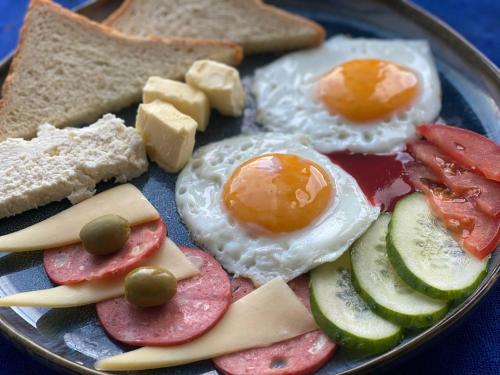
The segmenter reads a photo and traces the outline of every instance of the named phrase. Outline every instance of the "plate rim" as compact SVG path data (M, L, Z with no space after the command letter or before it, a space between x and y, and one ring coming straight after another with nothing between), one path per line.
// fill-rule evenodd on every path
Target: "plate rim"
M463 317L481 301L492 288L500 277L500 264L489 264L490 269L484 282L458 306L454 312L426 330L421 332L409 341L363 363L351 369L339 372L338 375L350 375L366 373L386 366L390 363L414 350L433 339L447 329L462 321ZM467 57L468 63L472 63L494 83L495 88L500 89L500 70L496 65L459 33L446 23L418 5L408 0L373 0L395 10L398 13L406 15L412 18L421 26L425 26L430 33L444 39L448 44L453 45L453 49L460 54ZM0 332L23 350L52 366L59 366L63 370L85 375L106 375L107 373L92 369L65 358L49 350L25 336L13 327L8 320L0 316ZM72 9L79 13L86 12L91 8L113 1L111 0L88 0ZM0 75L8 69L15 50L0 61Z

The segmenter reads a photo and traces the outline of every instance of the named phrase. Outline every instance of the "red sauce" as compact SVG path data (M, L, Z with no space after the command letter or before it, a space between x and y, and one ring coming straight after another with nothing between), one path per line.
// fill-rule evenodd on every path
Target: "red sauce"
M406 173L404 168L404 164L414 159L409 154L404 152L388 155L377 155L346 152L336 152L327 155L332 161L354 177L365 194L372 204L380 207L382 211L388 212L392 211L396 202L401 198L414 191Z

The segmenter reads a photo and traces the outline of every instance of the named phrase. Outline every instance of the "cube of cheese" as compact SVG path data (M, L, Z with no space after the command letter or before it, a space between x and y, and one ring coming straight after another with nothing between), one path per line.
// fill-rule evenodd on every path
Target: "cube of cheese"
M140 105L138 112L135 126L142 136L145 144L148 156L162 168L168 172L177 172L181 170L190 158L193 151L195 140L195 136L197 125L195 120L179 111L172 105L168 103L157 100L150 103Z
M210 105L224 115L237 117L241 115L245 105L245 97L238 70L234 68L224 64L209 60L197 60L190 68L186 74L185 77L187 83L200 89L208 96Z
M210 113L210 107L208 99L204 92L185 83L159 77L150 77L143 89L143 103L149 103L158 100L162 100L171 104L181 112L191 117L197 122L199 131L204 131L208 124Z

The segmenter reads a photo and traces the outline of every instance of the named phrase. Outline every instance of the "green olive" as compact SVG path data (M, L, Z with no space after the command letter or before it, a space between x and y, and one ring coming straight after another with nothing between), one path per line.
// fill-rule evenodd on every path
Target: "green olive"
M117 251L122 248L128 239L130 232L130 227L128 221L122 217L117 215L109 214L97 218L84 225L79 234L80 238L85 249L90 253L94 255L107 255Z
M147 266L149 267L140 267L135 269L128 274L125 279L125 298L132 304L142 307L149 307L162 305L169 301L176 293L177 281L173 274L167 270L159 267Z

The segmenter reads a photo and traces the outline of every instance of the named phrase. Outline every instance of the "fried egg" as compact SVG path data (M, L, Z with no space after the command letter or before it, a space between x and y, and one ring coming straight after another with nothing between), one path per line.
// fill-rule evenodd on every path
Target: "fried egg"
M270 131L286 133L304 133L310 136L316 150L325 153L346 150L368 153L388 153L401 150L406 142L415 136L415 126L423 122L432 122L438 115L441 108L441 90L437 72L428 43L421 40L395 40L355 39L343 37L332 37L319 48L287 55L256 71L251 89L257 104L257 121Z
M176 201L178 212L195 242L214 255L229 272L252 279L257 286L277 277L288 281L323 263L335 260L359 237L378 216L380 210L370 204L352 176L313 149L307 136L261 133L230 138L203 147L197 150L178 178L176 186Z

